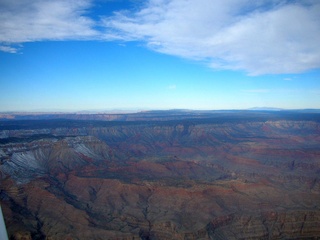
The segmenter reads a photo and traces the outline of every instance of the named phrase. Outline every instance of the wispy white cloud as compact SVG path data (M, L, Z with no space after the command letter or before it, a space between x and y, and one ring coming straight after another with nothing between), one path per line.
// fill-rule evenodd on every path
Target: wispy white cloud
M100 34L94 30L94 21L84 15L86 10L90 7L90 0L57 0L53 1L49 0L28 0L20 1L2 0L0 3L0 43L2 43L1 51L16 52L16 48L8 45L11 44L29 42L47 40L68 40L91 39L96 38Z
M156 51L187 58L205 61L213 68L218 69L244 70L251 75L287 73L297 73L320 67L320 2L316 0L286 1L282 0L257 1L243 0L196 0L150 0L139 11L132 13L120 12L113 17L104 19L104 24L110 30L108 33L119 39L145 41L148 47Z
M12 44L28 42L50 40L80 40L87 39L112 41L116 40L145 42L146 46L155 51L190 59L202 61L215 69L241 70L251 75L291 73L298 73L320 67L320 0L302 0L298 1L280 0L196 0L154 0L140 1L144 4L133 11L123 11L115 13L110 17L103 17L99 20L94 20L86 13L94 4L94 0L26 0L22 1L2 0L0 4L0 50L13 53L18 50Z
M173 85L169 85L168 88L170 90L175 90L176 89L176 85L174 83Z
M18 49L15 47L3 45L0 45L0 51L11 53L17 53Z

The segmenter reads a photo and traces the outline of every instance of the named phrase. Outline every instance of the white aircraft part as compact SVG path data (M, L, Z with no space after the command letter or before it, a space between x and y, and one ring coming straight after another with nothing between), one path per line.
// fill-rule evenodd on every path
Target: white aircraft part
M0 240L8 240L8 238L5 224L3 215L1 207L1 204L0 206Z

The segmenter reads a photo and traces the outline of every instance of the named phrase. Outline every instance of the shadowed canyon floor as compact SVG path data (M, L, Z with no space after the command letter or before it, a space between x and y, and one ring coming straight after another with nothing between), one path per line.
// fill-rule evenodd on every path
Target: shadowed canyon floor
M14 120L6 120L14 115L6 116L0 123L0 192L0 199L9 237L13 239L320 239L320 114L305 112L228 111L224 112L152 111L135 114L114 115L80 115L60 115L56 117L40 115L19 116Z

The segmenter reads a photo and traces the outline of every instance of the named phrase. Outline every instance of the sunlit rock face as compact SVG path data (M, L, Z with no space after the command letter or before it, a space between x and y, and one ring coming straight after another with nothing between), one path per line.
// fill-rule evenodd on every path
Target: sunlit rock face
M156 121L103 123L99 122L74 121L63 124L54 121L39 128L35 122L16 122L15 128L10 121L1 123L1 139L0 160L1 186L0 199L10 239L302 239L320 239L320 118L317 114L312 117L301 114L295 118L286 116L276 118L265 113L263 117L231 115L207 118ZM162 117L157 115L156 120Z

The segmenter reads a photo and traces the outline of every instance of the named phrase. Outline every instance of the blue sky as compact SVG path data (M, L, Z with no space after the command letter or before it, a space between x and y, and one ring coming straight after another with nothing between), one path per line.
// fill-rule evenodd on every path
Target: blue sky
M31 0L19 1L0 0L0 111L53 111L162 109L182 108L187 109L244 109L254 107L273 107L293 109L310 108L320 108L320 2L311 0L292 1L276 0L263 1L235 0L118 0L77 1L73 0Z

